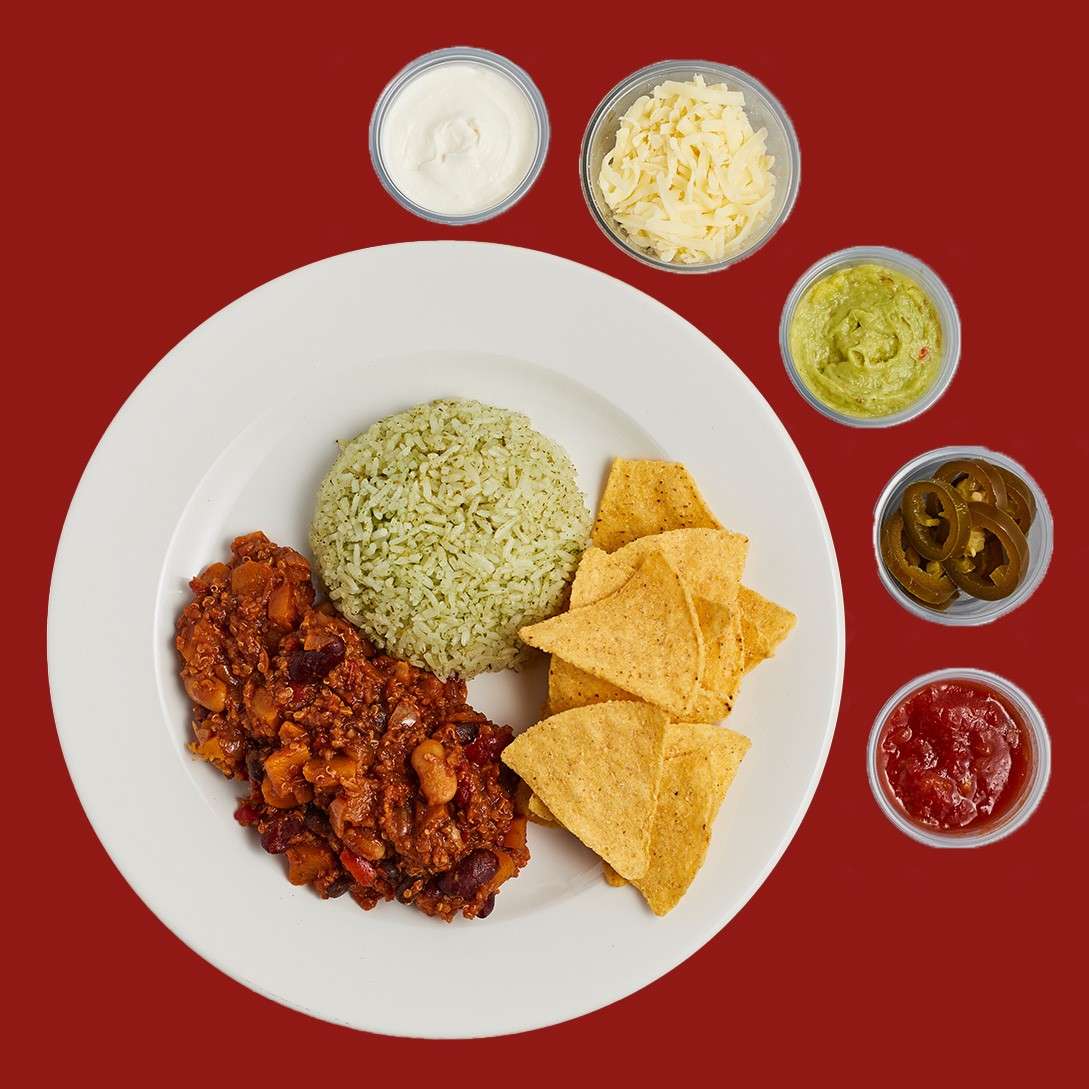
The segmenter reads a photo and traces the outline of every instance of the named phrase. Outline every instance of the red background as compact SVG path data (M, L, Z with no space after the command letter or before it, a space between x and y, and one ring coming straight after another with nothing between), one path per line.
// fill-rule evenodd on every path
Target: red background
M1086 432L1083 263L1071 259L1085 196L1069 162L1085 121L1062 114L1084 67L1075 36L1046 3L997 28L952 4L899 7L842 3L797 12L698 6L674 27L673 6L517 8L476 4L425 16L418 5L173 6L46 8L6 26L4 62L11 310L5 323L6 600L6 817L8 985L20 998L16 1040L58 1076L102 1068L236 1081L250 1071L273 1070L278 1085L342 1077L493 1076L543 1084L606 1057L615 1074L682 1079L697 1068L795 1082L823 1068L895 1082L969 1077L992 1086L1069 1060L1085 971L1086 718L1085 639ZM67 504L96 441L129 391L176 341L213 312L266 279L322 257L366 245L455 235L549 250L600 268L657 296L721 343L776 408L807 459L834 531L847 596L848 654L842 713L826 772L806 821L774 874L723 934L667 977L620 1003L576 1022L504 1041L439 1044L369 1037L307 1019L254 995L201 961L150 915L108 862L70 789L51 722L44 657L45 604L51 561ZM587 216L576 178L578 141L593 105L619 77L662 56L709 56L746 68L772 87L796 121L805 169L794 216L764 251L727 273L692 280L645 269L610 246ZM1053 783L1036 817L1012 839L976 852L939 852L915 845L888 826L868 794L862 751L874 713L892 689L919 672L952 664L991 668L1025 687L1046 714L1055 746ZM852 430L821 419L791 389L779 358L776 329L783 298L801 270L828 251L856 242L897 245L930 262L952 289L965 324L962 367L948 395L920 420L884 432ZM989 444L1023 462L1047 490L1058 526L1054 566L1033 601L984 630L948 630L910 617L878 585L869 541L872 503L891 472L915 453L952 442ZM554 123L549 163L531 195L499 220L455 233L403 213L380 189L366 155L366 123L376 94L395 69L424 50L456 43L490 46L526 66L542 88ZM515 1001L525 982L514 963L495 1000Z

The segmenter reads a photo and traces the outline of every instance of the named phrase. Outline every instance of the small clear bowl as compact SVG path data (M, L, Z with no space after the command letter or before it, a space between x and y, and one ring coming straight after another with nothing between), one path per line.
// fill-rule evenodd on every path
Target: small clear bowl
M876 717L867 746L867 774L874 797L885 816L902 832L918 842L938 848L964 848L984 846L1004 838L1022 826L1038 807L1048 784L1051 767L1051 747L1049 734L1041 713L1023 690L996 674L972 668L953 668L931 672L906 683L889 698ZM932 683L957 680L975 682L997 691L1016 711L1026 731L1031 750L1028 773L1019 795L998 820L975 831L970 826L961 830L930 829L913 821L893 794L880 761L880 740L886 721L896 706L916 691Z
M398 204L422 219L449 226L464 226L484 222L506 212L526 194L538 178L546 159L550 138L550 123L543 97L528 73L508 59L491 51L465 46L458 46L433 51L416 58L397 73L379 95L370 119L369 132L369 151L374 169L382 185ZM452 63L467 63L489 68L510 79L526 96L537 122L537 146L533 160L524 178L510 194L496 205L466 215L455 215L436 212L417 204L402 193L393 181L383 162L380 136L382 125L392 103L406 85L426 70Z
M1043 491L1022 465L1003 454L980 446L948 446L920 455L902 467L891 479L877 500L873 528L873 547L880 579L893 598L912 614L929 621L948 626L976 626L990 623L1011 612L1029 599L1045 576L1052 557L1054 531L1052 515ZM910 483L928 479L946 462L963 459L980 459L1002 466L1022 479L1032 492L1037 506L1036 516L1027 536L1029 547L1029 563L1021 581L1012 594L1002 599L988 602L962 593L944 610L931 609L911 597L889 572L884 562L881 549L881 529L887 519L899 506L904 492Z
M778 100L754 77L735 67L701 60L671 60L650 65L628 76L608 92L591 116L583 137L580 159L580 182L587 206L596 224L615 245L642 263L656 269L685 274L699 274L723 270L756 252L777 232L792 211L798 194L801 170L800 146L791 120ZM688 81L700 73L708 83L725 82L731 90L740 90L745 95L745 110L754 129L767 128L767 152L775 158L776 191L771 212L744 250L720 261L689 265L664 261L630 242L601 195L598 181L603 157L613 148L621 117L637 98L650 94L655 86L667 80Z
M830 254L807 269L796 283L787 297L781 317L779 334L781 354L788 374L798 393L815 409L828 418L847 425L864 428L884 428L907 422L933 406L947 390L959 363L961 352L961 329L958 311L951 294L943 282L927 265L903 251L883 246L854 246ZM798 372L789 344L790 328L798 303L816 281L834 272L864 264L876 264L897 272L918 284L935 306L941 325L943 346L940 368L933 384L919 399L898 412L878 417L858 417L830 407L811 391Z

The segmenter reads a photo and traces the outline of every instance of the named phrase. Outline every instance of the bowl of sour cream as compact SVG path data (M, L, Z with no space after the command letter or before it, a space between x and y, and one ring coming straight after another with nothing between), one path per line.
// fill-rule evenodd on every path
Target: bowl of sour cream
M424 54L399 71L380 94L370 120L369 151L378 179L389 194L407 210L427 220L455 226L483 222L509 209L530 189L544 164L551 132L544 99L526 71L496 53L470 47L455 47Z

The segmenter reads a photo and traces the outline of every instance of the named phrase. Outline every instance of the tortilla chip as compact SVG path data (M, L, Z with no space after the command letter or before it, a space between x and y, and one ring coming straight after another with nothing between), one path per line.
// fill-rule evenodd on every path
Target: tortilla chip
M543 825L558 826L558 823L552 813L536 795L530 792L527 804L527 815L530 820Z
M650 861L645 875L633 882L656 915L663 915L672 909L685 893L703 863L710 840L715 790L714 776L704 753L690 750L672 757L665 762L658 806L655 812L651 835Z
M691 712L677 720L686 723L718 723L730 715L735 694L719 694L711 692L701 687L699 691Z
M692 710L677 716L682 722L718 722L729 714L741 680L744 652L739 609L700 599L693 600L705 648L705 663L703 679ZM548 712L552 714L575 707L612 700L636 700L637 696L609 682L596 677L553 654L550 662L548 678ZM589 550L607 559L606 554L597 550ZM584 589L590 583L584 580Z
M568 709L611 700L640 702L636 696L597 678L552 655L549 676L550 697L546 706L548 714L555 714ZM691 711L675 717L676 721L687 723L717 723L729 716L736 693L724 695L709 692L700 687Z
M550 659L548 682L548 710L553 714L576 707L611 701L637 700L637 697L606 681L598 678L554 655Z
M533 791L563 826L628 879L643 876L648 866L651 823L658 798L668 717L665 713L646 704L615 702L574 709L548 718L521 734L504 750L501 760L528 783Z
M735 601L747 556L749 544L747 537L724 529L677 530L640 539L609 555L613 561L625 563L634 569L649 552L660 551L676 570L682 573L693 594L715 601L730 602Z
M651 839L651 863L645 876L633 882L657 915L665 914L680 900L704 861L713 823L741 762L751 743L746 737L723 727L701 724L671 724L667 731L665 763ZM628 884L607 862L602 862L603 878L611 887Z
M621 887L630 883L614 870L608 862L602 861L603 879L612 887Z
M738 601L741 607L741 620L745 651L745 673L767 658L772 656L779 645L791 631L797 620L795 614L763 597L758 593L745 586L740 586Z
M722 726L705 723L678 725L671 728L667 741L667 755L677 753L690 749L705 752L715 778L717 800L713 811L717 813L744 757L751 747L751 742L748 737Z
M705 651L693 600L681 578L660 553L650 553L636 573L614 594L588 605L521 629L519 635L527 644L549 652L643 700L677 714L685 714L695 702L704 667Z
M675 570L681 573L693 594L714 601L733 602L737 597L748 550L748 538L727 530L678 530L640 539L612 554L596 548L587 549L584 553L572 584L570 608L582 607L619 590L651 552L661 552Z
M711 835L711 827L742 756L748 747L748 739L723 728L706 725L673 725L667 733L665 761L659 798L651 834L650 863L644 877L632 880L656 915L664 915L676 905L687 890L704 862Z
M639 564L618 563L607 553L600 549L591 547L583 553L571 587L569 608L574 609L591 604L619 590L634 574Z
M739 686L744 666L744 646L740 610L737 606L694 596L693 600L705 648L705 667L700 686L709 693L732 698Z
M590 539L595 546L611 552L639 538L672 530L688 528L721 528L687 469L680 463L652 460L630 460L617 457L612 464Z

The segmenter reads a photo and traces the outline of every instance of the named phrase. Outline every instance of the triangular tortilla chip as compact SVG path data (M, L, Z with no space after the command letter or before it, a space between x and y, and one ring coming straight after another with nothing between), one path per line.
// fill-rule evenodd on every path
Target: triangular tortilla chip
M703 863L710 836L710 829L743 758L751 744L747 737L722 727L705 724L671 725L667 731L665 764L651 841L651 864L646 875L635 883L657 914L664 914L678 902ZM685 820L695 823L695 818L704 811L704 800L694 796L693 787L707 789L706 776L692 768L707 767L710 775L710 806L706 840L702 834L703 821L690 840L684 834ZM628 883L606 862L602 862L603 877L610 886L617 887ZM673 793L682 777L692 774L691 784Z
M551 812L535 794L530 793L527 805L527 816L536 823L551 826L558 826L558 823Z
M716 795L715 814L720 807L744 757L751 747L751 741L748 737L722 726L706 723L693 723L671 727L667 741L667 754L676 754L689 748L706 753L715 777Z
M617 592L598 601L520 630L519 635L527 644L549 652L643 700L677 714L685 714L695 702L704 667L705 652L694 605L686 586L661 553L650 553L639 569Z
M745 672L749 671L765 659L772 656L779 645L794 627L797 618L792 612L772 602L748 587L740 586L738 599L741 607L741 620L745 651Z
M673 724L667 733L666 754L658 803L651 832L650 863L644 877L632 880L656 915L664 915L673 908L686 892L704 862L711 835L711 827L749 740L721 727L702 725L689 726Z
M603 876L606 883L613 887L620 887L628 885L630 883L615 871L608 862L602 861Z
M503 762L523 778L560 823L629 880L643 875L648 865L651 822L658 798L668 717L664 712L644 704L621 702L578 708L553 716L530 728L508 745L502 755Z
M729 714L740 683L744 653L742 642L740 613L737 608L694 598L694 602L705 648L705 666L699 692L691 710L676 717L683 721L698 722L719 722ZM639 698L614 684L596 677L553 654L549 664L547 712L553 714L578 706L614 700L634 700Z
M735 694L720 694L711 692L701 687L691 711L678 721L689 723L718 723L730 715Z
M705 666L701 687L710 693L732 698L739 686L744 666L744 646L740 610L737 605L713 601L701 597L693 596L694 603L705 647Z
M615 700L637 700L637 697L610 683L594 676L552 654L550 661L548 679L548 710L553 714L575 707Z
M592 547L584 553L572 586L570 608L581 607L617 591L651 552L660 552L683 577L693 595L716 601L731 603L736 599L748 549L748 538L727 530L694 529L672 531L640 539L611 554Z
M638 697L592 675L553 655L550 662L549 675L549 697L546 707L546 714L554 714L577 707L614 700L639 702ZM709 692L700 686L691 710L674 718L678 721L688 723L718 723L730 715L735 694L723 695Z
M632 881L656 915L663 915L672 909L685 893L703 863L710 840L714 808L715 780L705 753L689 750L665 760L658 804L652 825L649 863L645 876Z
M569 605L571 609L580 608L593 603L619 590L631 578L639 564L630 565L622 561L617 562L607 553L600 549L591 547L583 553L572 584Z
M677 571L682 572L691 593L714 601L731 602L736 598L749 547L748 537L723 529L690 529L672 531L637 540L609 555L612 560L636 567L649 552L660 551Z
M599 507L591 538L593 545L611 552L641 537L681 528L721 528L687 469L680 463L652 460L631 460L617 458L613 463Z

